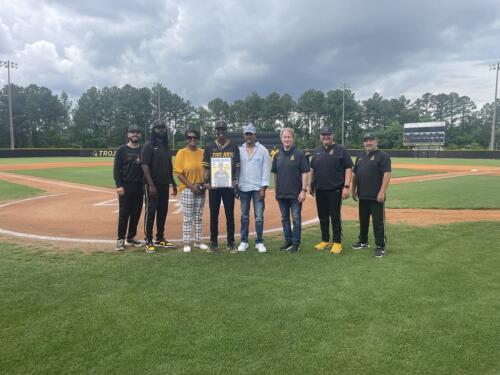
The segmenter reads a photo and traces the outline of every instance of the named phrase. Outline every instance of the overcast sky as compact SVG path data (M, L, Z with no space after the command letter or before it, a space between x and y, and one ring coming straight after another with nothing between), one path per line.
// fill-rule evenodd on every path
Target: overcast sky
M216 0L139 0L90 0L82 1L0 0L0 60L12 59L20 64L19 69L12 72L12 82L23 85L31 83L45 86L58 93L64 90L75 98L92 85L103 87L128 83L137 87L150 86L159 81L195 104L201 105L216 97L231 101L242 98L254 90L264 96L273 91L292 94L296 98L305 90L312 88L326 91L340 87L346 81L359 99L366 99L376 91L387 97L396 97L402 94L414 99L425 93L455 92L469 96L479 104L493 101L495 76L487 67L500 59L500 0L450 1L317 0ZM0 71L0 84L6 84L6 70Z

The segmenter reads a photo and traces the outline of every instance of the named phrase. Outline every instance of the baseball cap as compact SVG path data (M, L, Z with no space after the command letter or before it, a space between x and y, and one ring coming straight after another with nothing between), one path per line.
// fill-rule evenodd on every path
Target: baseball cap
M378 139L378 137L373 133L365 133L363 136L363 140L370 139Z
M214 128L217 129L227 129L227 125L225 121L221 120L220 120L216 122Z
M320 134L332 134L333 132L334 131L330 128L325 126L320 129Z
M244 134L249 133L256 134L256 129L254 125L250 123L243 127L243 132Z
M141 132L141 130L139 126L135 125L130 125L128 128L128 132Z

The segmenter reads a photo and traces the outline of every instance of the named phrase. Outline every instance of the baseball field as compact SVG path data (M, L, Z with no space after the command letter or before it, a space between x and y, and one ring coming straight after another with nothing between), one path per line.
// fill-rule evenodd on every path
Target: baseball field
M279 211L271 188L267 198L265 219L267 255L251 251L239 255L197 253L183 254L181 250L165 250L151 256L136 248L120 253L114 251L118 208L111 174L112 159L80 158L0 159L0 343L0 372L6 374L43 373L276 374L500 374L500 273L500 160L426 159L393 159L393 179L388 192L387 207L388 257L375 259L372 250L352 251L349 245L357 240L357 211L353 200L346 201L342 210L344 252L336 256L312 248L320 240L314 200L309 196L303 208L304 227L302 249L298 254L279 253L281 230ZM177 197L171 197L166 233L169 240L180 240L182 214ZM208 235L208 208L204 211L204 236ZM220 232L224 233L225 222L221 214Z

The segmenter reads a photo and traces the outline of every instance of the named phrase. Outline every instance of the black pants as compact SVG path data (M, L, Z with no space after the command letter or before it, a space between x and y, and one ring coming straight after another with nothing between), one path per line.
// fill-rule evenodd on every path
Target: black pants
M169 195L169 185L156 185L157 191L157 196L153 198L149 194L148 186L146 184L145 189L146 204L145 227L145 238L147 242L151 242L153 238L153 227L156 215L156 240L164 240L164 229L168 211Z
M140 182L136 184L125 184L124 186L125 194L119 197L118 235L118 239L130 239L136 237L138 223L141 215L143 202L143 186ZM127 225L128 227L128 236L127 233Z
M226 219L227 235L227 240L228 244L234 244L234 233L235 229L234 216L235 194L233 188L218 188L216 189L209 190L210 225L210 238L211 242L217 243L218 233L218 219L221 201L223 202Z
M371 200L359 199L359 212L360 228L359 241L363 243L368 243L368 235L370 218L370 214L373 222L373 229L376 245L379 246L385 247L386 238L385 237L385 210L384 203L380 203L375 200Z
M342 239L341 217L342 195L342 189L337 189L335 190L316 190L315 193L318 216L320 223L322 241L326 242L330 242L330 233L329 229L331 221L333 238L333 242L341 243Z

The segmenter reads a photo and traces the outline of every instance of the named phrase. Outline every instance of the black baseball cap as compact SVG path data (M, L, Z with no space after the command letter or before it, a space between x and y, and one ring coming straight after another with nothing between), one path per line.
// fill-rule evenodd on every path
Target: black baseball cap
M327 126L320 128L320 134L333 134L333 132L332 128L326 127Z
M227 129L227 123L225 121L221 120L220 120L216 122L214 128L217 129Z
M365 133L363 136L363 141L369 139L378 139L378 137L373 133Z
M142 132L139 126L135 125L130 125L128 128L128 132Z

